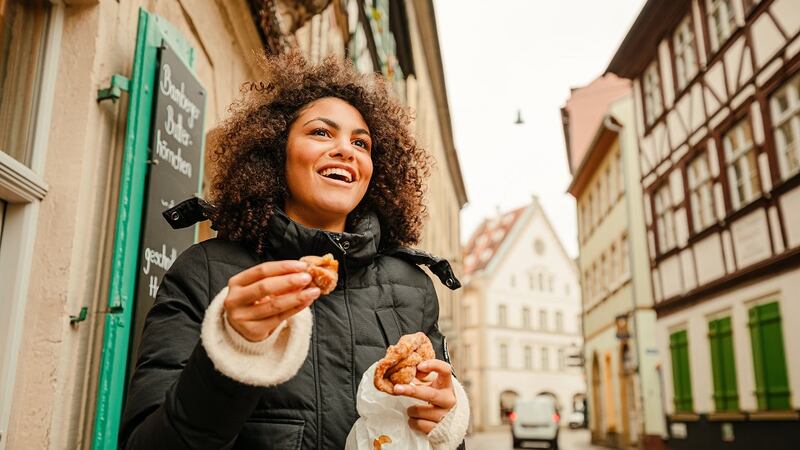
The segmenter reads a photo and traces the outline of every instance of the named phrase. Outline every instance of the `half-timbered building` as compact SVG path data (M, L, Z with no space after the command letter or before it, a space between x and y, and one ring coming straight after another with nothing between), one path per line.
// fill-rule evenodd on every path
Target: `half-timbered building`
M800 4L797 0L648 0L610 63L607 71L633 81L633 86L644 209L654 303L657 314L657 335L671 448L725 447L730 448L795 448L800 439L800 329L791 322L800 315L800 127Z

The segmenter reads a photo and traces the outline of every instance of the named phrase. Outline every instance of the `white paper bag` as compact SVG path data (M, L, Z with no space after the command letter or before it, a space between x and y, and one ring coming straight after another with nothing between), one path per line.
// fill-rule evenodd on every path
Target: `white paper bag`
M431 450L431 446L426 436L418 431L411 429L408 423L407 409L414 405L425 405L424 401L404 396L390 395L375 388L374 383L374 374L377 362L365 372L359 385L357 396L357 409L360 417L353 426L347 438L346 445L346 450L376 450L375 440L386 435L392 442L381 445L381 450Z

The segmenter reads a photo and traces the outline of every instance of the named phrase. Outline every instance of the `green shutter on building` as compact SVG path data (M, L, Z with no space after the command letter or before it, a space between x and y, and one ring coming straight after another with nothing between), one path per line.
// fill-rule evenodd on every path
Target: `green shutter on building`
M739 410L738 395L732 336L731 317L727 317L709 322L709 341L711 352L714 393L715 408L717 412L730 411L735 411Z
M749 324L753 356L753 363L756 381L756 394L759 410L785 410L790 409L790 395L783 342L783 336L779 306L777 302L754 306L749 311Z
M690 375L687 331L683 330L671 334L670 339L670 349L671 353L674 395L675 412L692 412L693 408L692 391Z

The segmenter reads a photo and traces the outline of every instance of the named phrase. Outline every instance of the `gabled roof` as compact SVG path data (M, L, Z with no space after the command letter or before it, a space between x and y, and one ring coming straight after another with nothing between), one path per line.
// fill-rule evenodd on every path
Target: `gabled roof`
M502 260L508 249L514 242L520 231L537 211L541 213L545 223L557 243L558 249L577 274L577 270L574 259L569 257L560 239L546 213L535 196L530 204L499 215L495 217L485 219L472 235L464 249L464 277L468 278L479 272L484 271L490 272Z

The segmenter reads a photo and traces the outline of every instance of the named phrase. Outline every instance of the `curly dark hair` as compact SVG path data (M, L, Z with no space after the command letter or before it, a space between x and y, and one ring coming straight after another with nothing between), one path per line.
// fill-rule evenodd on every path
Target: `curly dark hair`
M210 199L216 206L211 215L212 223L222 237L252 245L260 256L267 252L266 229L276 209L282 207L289 194L285 176L286 150L289 128L305 106L316 100L327 97L335 97L346 101L360 112L369 127L373 142L372 156L373 174L364 198L346 220L348 227L368 212L376 213L381 224L381 248L402 245L412 245L418 242L426 212L424 197L432 160L429 154L417 144L411 129L412 115L390 92L388 85L378 74L359 74L351 63L334 57L328 57L318 64L309 63L297 50L286 54L260 57L259 63L265 74L264 80L246 83L242 86L241 97L229 107L231 115L210 134L209 146L214 167L210 189Z

